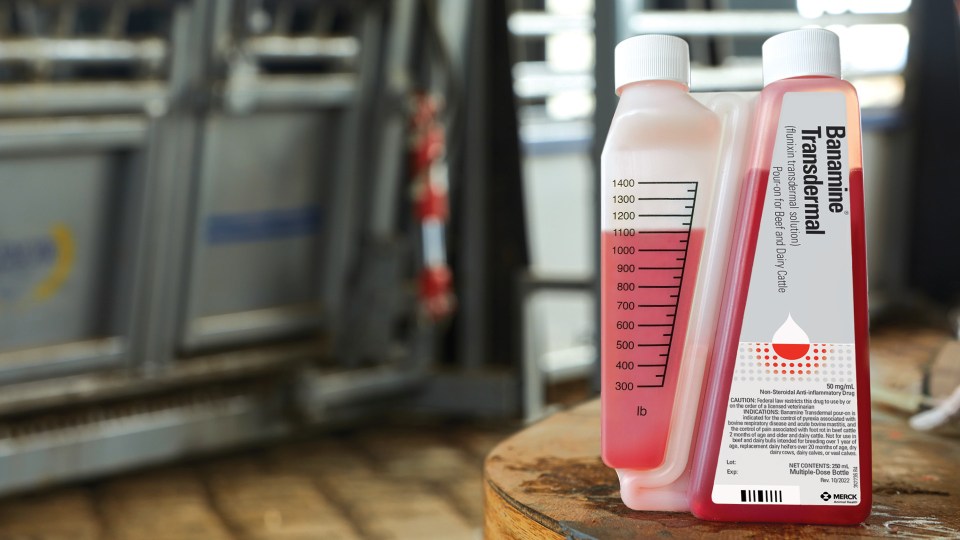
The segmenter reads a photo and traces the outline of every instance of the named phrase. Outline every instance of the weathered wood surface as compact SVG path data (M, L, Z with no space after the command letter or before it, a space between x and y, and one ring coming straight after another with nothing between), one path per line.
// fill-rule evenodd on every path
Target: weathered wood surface
M619 499L617 476L599 459L599 400L595 400L534 425L499 444L487 457L485 468L486 491L485 522L487 538L574 538L578 539L697 538L706 535L730 538L830 538L884 536L912 538L960 538L960 440L913 432L899 415L874 410L874 505L872 515L864 525L840 527L801 525L719 523L701 521L688 513L638 512L627 509Z
M937 400L949 396L960 382L960 353L957 342L951 339L951 334L944 329L926 326L912 326L901 323L877 328L872 332L871 345L871 376L873 401L912 414L920 411L922 405L931 405Z

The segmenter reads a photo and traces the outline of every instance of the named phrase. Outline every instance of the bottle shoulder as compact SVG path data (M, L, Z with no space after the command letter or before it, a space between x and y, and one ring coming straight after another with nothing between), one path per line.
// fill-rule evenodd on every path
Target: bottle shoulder
M721 123L716 114L688 94L684 92L670 95L636 96L629 100L622 99L614 115L607 137L605 148L614 149L649 144L660 146L683 144L692 145L714 140L720 135Z
M770 163L780 119L785 110L784 105L785 97L790 94L839 93L844 96L845 104L844 118L847 128L846 132L850 153L850 169L862 166L862 158L860 126L861 122L859 102L856 91L850 83L833 77L799 77L774 82L764 87L759 96L754 116L754 125L750 147L751 156L748 161L758 167ZM798 114L803 116L803 109L791 109L791 117L796 118Z
M848 103L859 106L859 99L855 88L847 81L831 77L799 77L776 81L764 87L760 94L761 102L780 102L785 94L795 92L839 92L844 94Z
M622 95L614 115L614 120L623 117L631 117L639 115L649 118L656 117L688 117L695 120L711 121L708 119L716 115L685 90L680 90L673 88L639 88Z

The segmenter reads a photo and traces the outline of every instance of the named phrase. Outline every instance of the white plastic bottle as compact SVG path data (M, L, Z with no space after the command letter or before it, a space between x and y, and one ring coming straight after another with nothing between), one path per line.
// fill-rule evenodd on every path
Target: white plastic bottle
M685 477L699 402L699 392L707 347L689 343L687 336L691 317L695 312L701 258L713 207L722 125L717 115L689 95L689 51L685 41L673 36L648 35L631 38L619 44L615 53L616 89L620 99L601 156L601 294L602 458L620 474L622 499L631 509L680 510L688 508ZM685 347L696 354L685 355Z

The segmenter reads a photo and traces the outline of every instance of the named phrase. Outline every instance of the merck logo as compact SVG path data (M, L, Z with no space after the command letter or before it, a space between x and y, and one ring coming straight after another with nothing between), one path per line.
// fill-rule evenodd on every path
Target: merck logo
M821 499L826 502L831 500L844 501L856 501L859 495L855 494L831 494L825 491L820 496Z

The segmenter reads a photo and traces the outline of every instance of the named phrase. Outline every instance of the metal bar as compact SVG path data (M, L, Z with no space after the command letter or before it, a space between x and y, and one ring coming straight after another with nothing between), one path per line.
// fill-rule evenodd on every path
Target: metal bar
M359 32L364 46L361 53L358 85L344 119L344 125L338 154L341 158L336 165L335 179L330 214L331 226L327 227L326 252L323 262L326 270L322 277L321 304L327 307L331 333L336 336L340 333L339 322L347 312L348 303L345 295L351 269L357 258L360 218L359 206L362 199L363 178L367 173L367 155L361 150L368 137L371 112L370 105L375 102L379 84L380 51L384 26L384 6L381 2L368 5L363 15Z
M543 98L564 91L581 91L588 92L593 91L595 86L593 74L588 72L561 73L551 70L545 62L519 62L514 67L514 90L519 99L534 99Z
M188 181L186 163L190 155L187 148L195 142L197 136L189 121L177 115L155 119L156 136L147 152L147 167L145 171L143 198L145 202L144 220L146 245L150 247L144 256L146 260L136 303L142 310L137 316L134 333L137 338L131 360L137 367L155 374L168 365L174 354L173 333L177 296L169 292L178 290L181 284L177 274L182 256L173 245L174 236L182 233L183 212L177 206L177 193L181 191L179 184Z
M229 344L234 346L304 333L316 328L320 322L320 310L318 305L303 305L301 306L289 306L204 317L191 321L186 334L183 339L183 346L190 351Z
M595 93L596 103L593 117L594 129L593 146L591 154L593 163L593 179L591 193L591 223L599 223L601 209L600 186L600 158L604 142L603 134L608 130L618 103L615 91L614 64L614 53L617 43L629 36L630 30L629 26L630 14L645 6L643 1L617 0L613 2L601 2L597 4L595 15L597 27L594 33L596 62L594 72L595 84L599 91ZM600 250L597 242L592 249L593 291L594 297L600 299ZM595 366L591 383L594 391L600 392L600 362ZM594 305L593 316L599 336L600 303L598 300Z
M448 2L429 4L427 10L433 10L431 17L436 28L438 45L444 49L446 56L438 63L447 64L439 67L446 71L431 81L433 92L445 94L445 110L444 115L447 119L447 129L449 133L456 129L456 122L462 106L460 102L467 70L465 66L469 42L469 28L473 21L471 16L472 10L471 1ZM455 142L451 140L447 145L450 150L447 158L450 163L455 163Z
M37 347L20 351L0 353L0 383L18 382L74 373L115 364L124 353L125 348L124 340L118 337L107 338L43 347Z
M562 91L576 91L591 92L595 90L594 76L586 72L553 72L544 62L523 62L515 65L515 91L518 97L527 100L535 100L542 99ZM759 58L739 60L731 65L712 67L693 65L691 69L691 91L730 91L755 90L762 87L762 72ZM901 71L888 69L880 70L844 69L844 79L888 75L899 75Z
M519 37L545 37L554 33L568 31L581 31L588 32L594 29L594 19L588 16L568 15L559 15L542 12L524 11L518 11L510 15L508 19L508 27L511 33Z
M15 116L80 113L140 112L152 104L166 102L168 95L168 88L164 83L156 81L130 83L33 83L9 85L0 85L0 115Z
M280 382L265 387L175 394L152 401L123 404L118 408L100 407L85 414L62 417L58 425L57 416L46 416L40 424L21 422L0 431L0 493L4 494L31 488L42 483L84 479L190 455L252 442L268 440L291 433L295 427L286 414L290 387ZM374 409L370 399L409 393L421 387L426 380L395 368L379 368L347 372L306 371L295 378L296 404L302 408L308 421L327 422L356 417L358 413ZM153 381L138 376L129 382L140 387L124 394L132 396L143 392ZM77 387L75 382L71 390L84 396L96 388ZM73 406L80 400L73 394L68 400ZM107 384L120 390L117 379ZM222 373L210 379L222 381ZM484 394L482 404L491 401Z
M188 386L217 383L243 378L262 377L264 373L288 370L326 354L327 348L324 342L309 340L295 343L259 347L251 349L199 356L187 362L177 362L150 377L142 377L139 373L130 371L114 371L82 374L8 385L0 395L0 415L11 415L66 405L76 406L99 401L131 398L150 393L165 392ZM38 350L37 355L50 353Z
M793 11L758 11L736 10L734 11L698 11L666 12L648 11L632 15L629 20L629 29L636 34L659 33L689 36L767 36L812 25L819 26L877 24L906 24L906 14L846 14L832 15L828 14L814 18L806 18Z
M906 107L909 115L910 135L902 136L906 143L889 153L889 157L899 156L902 161L897 170L890 172L890 187L897 186L886 197L904 197L877 213L890 232L901 232L900 237L881 238L883 243L895 246L891 253L895 258L886 261L900 289L893 292L920 294L948 305L960 297L960 252L953 247L960 244L960 220L952 202L960 199L960 185L955 180L960 161L956 143L960 138L960 105L957 101L956 82L960 77L960 53L956 45L960 39L955 4L947 2L915 2L914 30L911 35ZM909 182L902 182L903 177L912 178ZM871 175L871 189L878 191L874 186Z
M379 399L400 393L408 393L421 387L427 380L426 373L414 373L395 367L378 367L336 372L322 372L315 369L307 370L298 376L297 383L299 387L297 391L298 403L303 411L324 411L332 407L345 404Z
M177 5L174 15L171 41L175 46L170 67L170 111L157 121L156 145L149 150L151 165L147 170L145 197L149 204L145 212L149 226L146 233L151 250L142 282L140 304L144 310L138 321L138 340L133 357L141 364L142 369L154 375L169 367L176 354L175 344L181 333L181 318L186 280L184 270L190 263L183 243L189 241L193 216L191 202L196 174L196 164L203 131L198 118L197 89L204 88L210 64L211 30L214 5L211 1Z
M105 26L104 33L112 38L116 38L123 35L129 16L129 5L127 0L117 0L111 3L107 20Z
M209 25L209 40L202 52L204 56L203 62L212 66L225 61L229 63L231 59L231 52L236 46L236 38L235 33L242 31L234 26L235 10L241 9L241 3L233 0L208 0L209 10L206 15L210 18ZM256 14L259 26L265 22L269 22L269 17L263 7L263 0L256 0L247 3L248 15ZM249 32L251 20L247 19L244 29Z
M20 33L28 35L39 35L46 29L42 28L38 6L34 3L17 2L11 8L17 21Z
M66 37L72 34L76 24L77 6L75 1L68 1L60 2L58 8L55 32L58 37Z
M294 13L293 5L289 2L281 0L275 4L272 33L279 35L283 35L289 33L292 25Z
M766 36L811 25L825 26L836 25L881 24L906 24L906 16L902 14L827 14L814 18L806 18L793 11L762 11L733 10L729 11L645 11L629 16L629 27L632 32L640 34L651 33L662 33L692 36ZM584 16L554 15L550 13L520 11L511 15L508 22L511 32L518 37L529 38L542 38L558 32L575 31L591 32L594 28L594 20Z
M10 3L5 3L0 6L0 37L8 37L12 29L13 11L16 8Z
M521 142L526 156L534 155L572 153L590 154L592 148L594 133L594 126L591 119L563 122L540 122L530 121L521 124L520 129Z
M594 285L594 279L582 276L568 276L524 273L517 280L517 296L521 341L521 352L523 381L522 386L524 419L529 422L538 420L546 414L545 385L556 378L541 362L542 352L539 346L542 330L539 319L532 316L529 299L534 293L545 290L569 291L591 293ZM592 364L588 367L584 375L590 375Z
M700 51L706 53L707 60L700 58L693 60L694 62L701 61L709 64L713 59L721 62L730 57L735 56L734 51L735 38L731 36L719 36L712 38L713 48L712 59L710 51ZM711 4L712 9L718 11L727 11L731 10L731 0L713 0ZM701 43L706 42L702 38Z
M335 21L335 6L322 4L314 7L314 17L311 23L312 32L318 34L326 34L330 33Z
M142 117L107 117L91 118L75 117L74 118L7 120L0 121L0 154L16 154L32 151L45 151L71 149L110 149L138 147L144 143L148 122Z
M461 227L457 241L461 244L457 262L459 297L460 305L467 307L459 310L456 348L461 369L476 372L487 362L488 344L487 274L490 263L486 251L487 238L485 217L490 214L486 200L489 164L483 150L489 142L485 140L486 121L484 107L488 100L488 85L479 83L487 81L488 61L484 33L489 25L486 21L489 8L487 1L472 2L473 25L470 31L466 59L467 73L464 80L477 82L466 86L463 98L463 123L464 127L462 177L459 181L460 186L457 205Z
M518 295L520 317L519 318L521 342L520 357L522 361L522 390L523 416L525 421L533 422L542 418L546 412L546 374L539 361L540 353L538 345L542 340L542 321L538 320L531 316L531 308L529 300L529 292L526 288L526 284L521 278L520 285L520 291Z
M351 36L329 37L302 36L298 37L272 35L247 38L243 43L244 50L254 58L261 60L289 60L293 59L308 60L328 59L333 60L354 60L359 53L360 46L358 40Z
M78 480L160 462L185 455L276 437L289 432L291 427L276 406L262 397L243 396L213 401L205 404L193 404L156 411L143 412L96 423L0 439L0 494L20 491L55 481Z
M125 209L119 240L128 260L127 267L121 278L118 290L119 297L125 300L113 315L117 331L126 337L128 345L123 367L131 373L137 364L143 362L141 345L145 334L150 329L141 324L149 312L144 303L146 296L142 291L148 283L150 256L152 247L151 238L152 201L149 195L154 188L149 183L154 177L151 171L155 170L162 159L158 150L161 146L160 136L164 133L158 111L148 109L146 132L144 136L143 149L137 153L129 168L135 179L123 193L121 203Z
M396 227L398 211L401 207L397 203L403 181L403 157L406 151L408 118L406 106L412 82L412 63L415 43L417 38L419 0L395 0L393 4L384 68L386 75L386 86L381 96L381 121L376 128L379 133L377 151L378 155L377 166L369 196L371 202L368 227L370 234L377 238L390 238Z
M74 39L27 38L25 39L7 39L0 41L0 62L46 62L84 64L127 63L160 64L166 59L166 42L158 38L147 38L139 40L125 40L96 38Z
M251 108L264 109L298 107L315 108L338 107L348 105L357 89L357 76L352 74L330 74L309 76L262 76L249 84L237 85L228 85L224 91L224 99L233 112L246 112Z
M534 274L523 274L519 279L522 293L527 294L545 289L551 289L567 291L581 291L588 292L593 285L593 279L588 276L560 275L555 274L553 275L538 273Z

